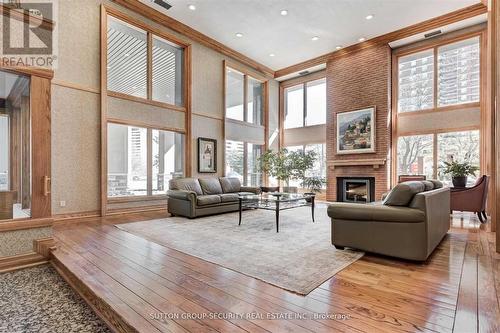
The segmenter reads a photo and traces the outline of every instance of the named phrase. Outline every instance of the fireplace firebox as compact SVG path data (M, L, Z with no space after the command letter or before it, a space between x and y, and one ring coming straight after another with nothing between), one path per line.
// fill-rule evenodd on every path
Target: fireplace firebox
M337 177L337 201L342 202L363 203L367 203L371 202L375 200L375 181L374 177Z

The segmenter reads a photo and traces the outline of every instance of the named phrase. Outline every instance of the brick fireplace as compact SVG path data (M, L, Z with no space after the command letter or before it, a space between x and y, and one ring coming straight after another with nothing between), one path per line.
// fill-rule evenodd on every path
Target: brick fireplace
M387 45L371 47L331 59L327 64L327 101L328 105L327 122L327 200L332 201L338 201L338 180L348 177L373 178L374 192L373 201L380 200L382 194L389 190L389 174L390 162L388 158L390 150L391 131L390 120L391 98L391 48ZM375 147L375 153L349 154L337 154L336 147L336 117L338 113L366 108L371 106L376 106Z

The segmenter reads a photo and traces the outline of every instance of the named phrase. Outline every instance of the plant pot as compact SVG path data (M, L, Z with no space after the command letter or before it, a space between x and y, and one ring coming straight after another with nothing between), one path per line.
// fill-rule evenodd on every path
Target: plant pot
M283 192L288 193L296 193L298 192L298 188L296 187L290 187L284 186L283 188Z
M461 176L459 177L452 177L452 182L454 187L466 187L467 181L467 176Z

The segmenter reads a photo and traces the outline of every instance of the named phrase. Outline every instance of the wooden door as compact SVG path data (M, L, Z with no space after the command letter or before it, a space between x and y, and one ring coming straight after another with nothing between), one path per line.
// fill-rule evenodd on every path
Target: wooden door
M31 76L30 95L31 99L32 149L32 193L31 216L33 218L51 217L51 83L49 79L35 76Z

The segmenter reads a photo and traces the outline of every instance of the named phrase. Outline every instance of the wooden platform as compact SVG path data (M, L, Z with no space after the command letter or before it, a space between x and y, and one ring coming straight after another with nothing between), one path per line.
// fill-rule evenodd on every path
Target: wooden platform
M158 218L156 212L141 215L119 216L81 220L81 223L55 226L58 248L53 254L53 264L65 278L115 331L126 332L403 332L499 332L499 326L500 255L494 252L494 233L488 232L488 225L481 225L473 215L456 215L453 220L453 229L428 261L421 264L372 255L367 255L339 273L305 297L299 296L250 277L148 241L118 229L112 224Z

